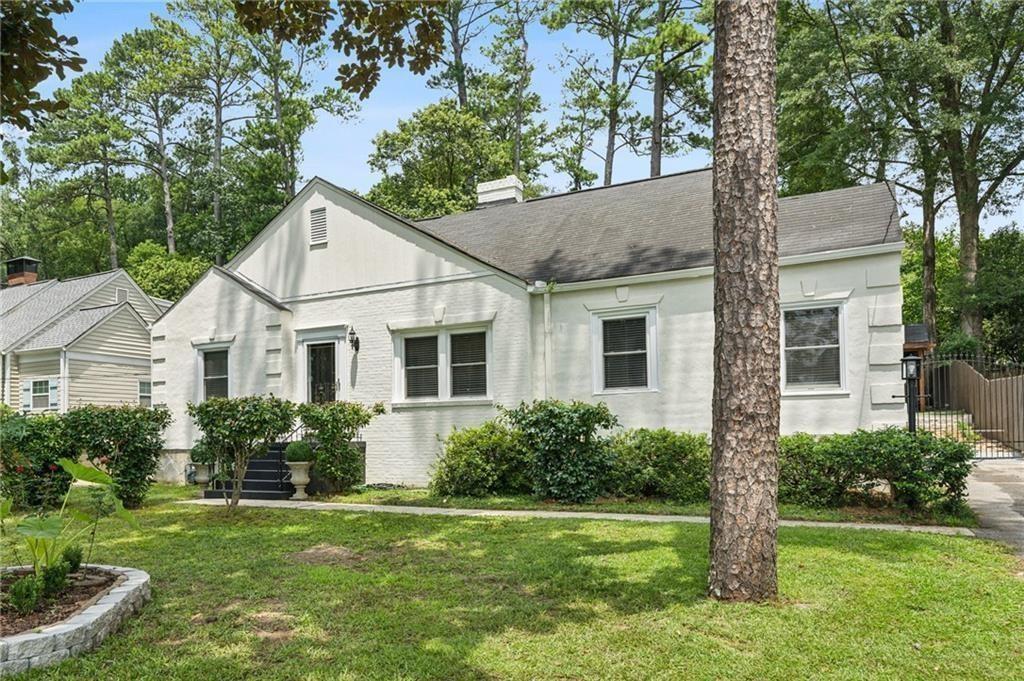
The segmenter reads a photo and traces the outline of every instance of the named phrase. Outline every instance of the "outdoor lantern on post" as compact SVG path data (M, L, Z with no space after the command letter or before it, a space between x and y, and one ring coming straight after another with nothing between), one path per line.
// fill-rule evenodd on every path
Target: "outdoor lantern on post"
M350 327L347 336L350 347L354 350L354 352L358 353L360 348L360 340L354 329L354 327Z
M910 432L916 432L916 416L918 408L918 382L920 374L921 359L915 355L908 354L901 359L901 375L905 383L905 392L908 414L908 428Z

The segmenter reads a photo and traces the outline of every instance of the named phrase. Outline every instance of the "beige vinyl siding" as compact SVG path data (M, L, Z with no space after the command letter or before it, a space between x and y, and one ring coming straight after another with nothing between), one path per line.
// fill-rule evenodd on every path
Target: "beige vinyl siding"
M69 363L70 388L69 397L69 407L72 408L86 404L113 406L124 404L138 404L138 381L149 376L150 372L149 367L71 359Z
M88 332L68 347L69 350L143 359L150 359L150 339L149 332L127 308L123 308Z
M16 355L12 364L11 386L10 395L7 399L8 404L17 410L21 411L21 391L22 381L29 381L35 378L47 378L60 376L60 356L58 351L39 355Z
M7 405L17 410L20 410L20 372L18 358L14 354L9 354L4 356L4 361L10 365L10 380L8 392L4 396L4 400Z
M116 289L123 288L128 290L128 300L132 306L149 324L158 316L158 312L153 309L151 302L138 291L131 283L127 274L123 272L88 296L76 309L108 305L116 303Z

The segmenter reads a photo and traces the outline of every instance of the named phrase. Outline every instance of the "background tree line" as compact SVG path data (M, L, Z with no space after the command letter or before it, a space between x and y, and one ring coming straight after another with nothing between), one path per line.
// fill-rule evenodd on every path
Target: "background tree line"
M301 179L302 135L326 112L342 125L372 93L386 66L397 64L425 77L439 98L377 135L368 163L382 178L366 193L369 199L413 219L470 209L477 182L515 173L532 197L550 189L545 180L553 170L571 191L615 180L615 155L624 149L650 157L650 176L660 175L663 158L709 147L712 11L699 0L453 0L431 3L292 3L183 0L169 4L169 16L119 38L96 69L75 79L49 102L21 102L32 114L4 121L33 129L24 146L5 142L2 254L29 252L43 259L47 276L70 276L123 265L154 294L175 298L208 264L228 259L293 196ZM1019 1L972 2L883 0L782 0L778 16L778 110L780 191L792 195L887 179L907 202L920 205L923 224L907 231L906 321L925 321L945 343L982 342L989 350L1021 358L1021 348L1005 341L1020 315L998 320L990 301L1006 292L986 290L1005 248L1019 242L1012 227L986 239L979 230L981 214L998 214L1021 201L1024 128L1024 12ZM555 66L564 81L560 102L544 102L534 88L530 39L539 29L585 35L594 51L565 46ZM337 88L312 84L330 49L350 56L339 67ZM55 61L49 70L82 68L68 42L37 46ZM72 9L71 3L56 0L36 5L38 22ZM955 235L936 236L936 220L942 211L956 217ZM952 278L940 272L940 249L955 248ZM5 11L5 46L17 36ZM1024 288L1009 270L1009 291Z

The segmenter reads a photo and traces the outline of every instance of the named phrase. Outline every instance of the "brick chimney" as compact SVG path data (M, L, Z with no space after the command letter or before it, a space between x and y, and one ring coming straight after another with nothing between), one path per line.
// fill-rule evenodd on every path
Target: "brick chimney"
M477 184L477 191L478 199L476 208L482 208L510 203L523 202L523 183L514 175L509 175L504 178Z
M41 261L27 256L22 256L5 261L6 281L6 285L13 286L32 284L38 280L38 266Z

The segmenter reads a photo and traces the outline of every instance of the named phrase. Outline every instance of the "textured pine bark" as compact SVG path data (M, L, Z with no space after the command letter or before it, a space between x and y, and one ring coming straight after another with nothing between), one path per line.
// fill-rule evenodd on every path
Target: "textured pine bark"
M714 105L714 181L715 266L714 299L715 319L709 595L720 600L755 601L773 598L777 593L776 564L778 447L780 389L777 224L777 157L775 115L775 2L767 0L725 1L715 3Z

